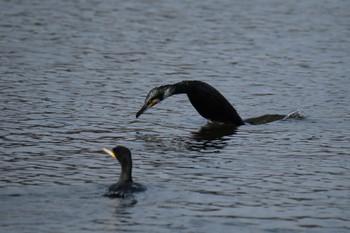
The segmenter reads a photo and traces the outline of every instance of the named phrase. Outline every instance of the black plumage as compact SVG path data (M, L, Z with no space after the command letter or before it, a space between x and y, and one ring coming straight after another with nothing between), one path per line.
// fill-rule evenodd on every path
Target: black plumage
M148 109L170 96L177 94L187 94L188 97L191 103L200 115L205 118L213 122L219 122L236 125L237 126L245 124L235 109L228 101L220 92L210 85L204 82L200 81L183 81L170 85L165 85L154 88L149 92L147 96L144 104L141 109L137 112L136 116L137 118L144 112Z
M138 192L144 191L146 188L142 185L138 183L133 182L132 175L132 162L131 153L129 149L125 147L121 146L117 146L112 149L112 151L106 148L102 148L103 151L107 153L114 158L120 163L121 167L121 172L119 177L118 182L110 186L106 195L110 197L125 197L133 193Z

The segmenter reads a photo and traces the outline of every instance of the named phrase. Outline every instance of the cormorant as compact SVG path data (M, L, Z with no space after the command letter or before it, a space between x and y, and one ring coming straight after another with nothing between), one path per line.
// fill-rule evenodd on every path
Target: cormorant
M235 109L228 101L220 92L210 85L204 82L200 81L182 81L171 85L165 85L153 88L148 94L145 100L145 102L141 109L137 112L136 117L137 118L148 109L157 104L168 97L177 94L187 94L188 97L191 103L200 115L205 118L213 122L219 122L231 124L238 126L245 124Z
M146 189L143 185L133 182L132 175L132 162L131 153L129 149L125 147L121 146L117 146L112 149L112 151L103 147L102 150L114 158L117 159L120 164L122 169L118 182L110 186L106 195L110 197L125 197L135 192L141 192Z

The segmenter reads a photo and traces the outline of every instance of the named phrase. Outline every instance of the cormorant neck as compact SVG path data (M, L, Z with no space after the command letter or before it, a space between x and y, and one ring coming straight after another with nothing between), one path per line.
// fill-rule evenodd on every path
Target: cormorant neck
M132 182L132 165L131 163L129 164L123 164L122 166L122 170L120 175L118 183L119 182Z
M182 81L177 83L169 85L165 85L164 99L170 96L177 94L187 94L187 93L189 89L189 83L186 81Z

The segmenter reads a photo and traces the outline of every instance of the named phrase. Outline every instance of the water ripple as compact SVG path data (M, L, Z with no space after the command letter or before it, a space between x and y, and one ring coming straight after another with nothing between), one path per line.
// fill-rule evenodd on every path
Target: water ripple
M205 1L159 1L90 2L60 1L0 2L0 93L0 118L1 122L0 141L2 149L0 168L0 229L5 232L48 232L94 232L117 231L140 232L211 232L215 231L264 232L350 232L349 173L349 83L349 67L345 61L349 61L349 4L344 1L305 1L293 3L273 1L248 1L232 3L224 0L219 2ZM197 114L184 94L168 98L138 119L134 117L149 90L158 85L178 82L185 79L197 79L210 83L223 93L245 119L266 115L281 116L288 114L285 119L264 124L244 126L233 128L208 123ZM117 162L103 153L101 147L111 148L116 145L124 145L132 149L134 180L146 185L147 191L130 199L113 199L102 197L109 185L118 179L120 168Z

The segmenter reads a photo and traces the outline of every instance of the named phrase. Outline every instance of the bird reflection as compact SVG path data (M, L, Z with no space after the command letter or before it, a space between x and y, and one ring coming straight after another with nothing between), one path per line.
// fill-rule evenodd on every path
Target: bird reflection
M171 151L175 153L183 153L184 148L189 151L210 152L221 150L227 146L229 142L234 137L235 131L229 131L221 130L218 128L225 128L223 127L213 126L209 126L205 125L200 130L192 132L190 135L186 134L174 135L173 134L165 135L164 134L160 135L148 131L137 134L135 140L144 142L146 152L147 151L157 151L158 154L164 154L165 157L170 153L167 151ZM166 147L166 150L162 149Z
M237 127L234 125L227 125L219 123L212 123L210 122L205 125L201 127L198 131L192 132L192 138L198 141L203 140L215 140L223 138L225 136L234 135L237 131Z

